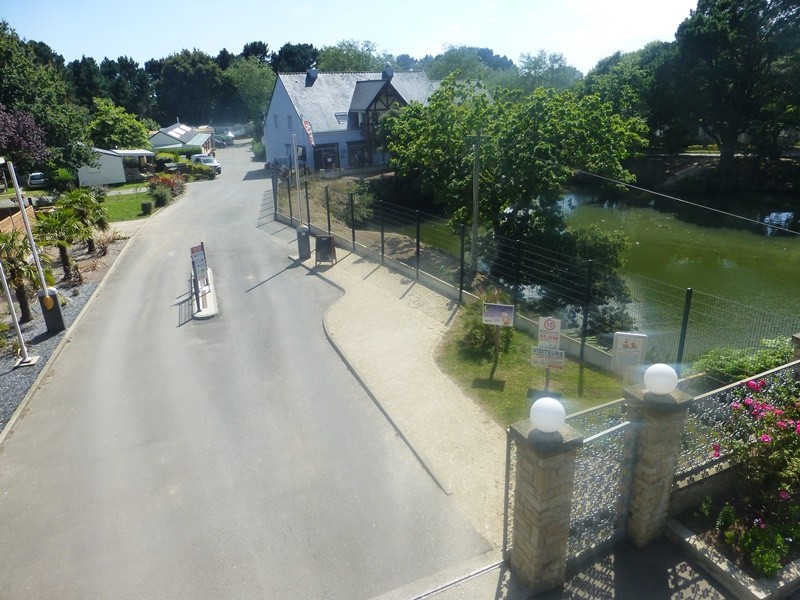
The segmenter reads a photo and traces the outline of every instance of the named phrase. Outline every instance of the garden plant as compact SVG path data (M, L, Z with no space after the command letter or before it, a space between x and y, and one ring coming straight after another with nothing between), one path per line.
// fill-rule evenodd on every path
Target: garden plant
M774 576L787 562L800 555L800 444L800 384L790 369L776 378L750 380L734 389L728 400L729 417L724 428L726 435L710 449L715 457L729 456L739 469L735 501L724 504L716 519L716 530L720 540L734 556L740 557L760 576Z

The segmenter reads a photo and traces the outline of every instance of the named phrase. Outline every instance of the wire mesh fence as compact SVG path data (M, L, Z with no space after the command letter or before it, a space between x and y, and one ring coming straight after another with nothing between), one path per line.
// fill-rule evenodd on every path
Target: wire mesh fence
M698 291L671 285L592 260L581 259L530 242L483 234L473 243L470 230L437 216L371 197L358 189L333 181L313 181L310 192L308 179L273 176L276 210L294 225L307 224L347 240L348 245L366 247L384 259L389 259L446 282L460 290L477 294L490 286L504 290L519 315L535 320L542 316L553 316L562 320L562 334L610 353L615 331L636 332L647 335L646 361L687 365L712 348L756 348L763 339L787 337L800 330L800 318L791 314L776 314Z

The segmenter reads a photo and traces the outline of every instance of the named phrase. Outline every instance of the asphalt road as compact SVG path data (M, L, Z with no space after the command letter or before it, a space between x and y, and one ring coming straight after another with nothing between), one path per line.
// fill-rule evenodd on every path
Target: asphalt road
M426 474L324 338L321 318L341 293L287 258L294 250L257 227L269 185L262 164L251 161L247 145L217 152L224 173L216 181L196 183L176 205L151 217L70 336L70 340L0 452L0 598L46 598L371 598L474 557L490 548ZM203 241L216 284L219 314L209 321L191 321L187 281L190 269L189 248Z

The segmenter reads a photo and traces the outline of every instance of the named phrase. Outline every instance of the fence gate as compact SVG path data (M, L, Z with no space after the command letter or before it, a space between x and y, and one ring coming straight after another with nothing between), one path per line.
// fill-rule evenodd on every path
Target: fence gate
M572 501L568 555L570 564L579 563L586 554L614 543L624 537L626 531L635 446L635 429L632 423L626 419L626 404L621 399L607 404L571 415L566 419L569 425L584 436L584 442L578 453Z
M566 422L585 437L576 461L568 546L568 565L579 564L585 556L619 541L626 534L635 447L635 427L626 417L627 404L621 399L606 404L569 415ZM515 441L509 431L507 438L506 463L505 510L503 541L503 555L506 560L510 559L513 536L514 489L517 473Z

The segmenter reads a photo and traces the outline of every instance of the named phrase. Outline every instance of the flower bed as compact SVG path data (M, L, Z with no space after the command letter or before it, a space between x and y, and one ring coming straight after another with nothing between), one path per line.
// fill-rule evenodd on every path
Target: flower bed
M681 524L671 523L671 537L682 540L722 583L737 586L736 597L775 598L781 597L800 587L800 379L797 362L728 388L714 398L716 406L704 413L708 428L714 437L707 438L709 459L729 461L737 466L735 493L713 500L709 497L696 508L680 517Z

